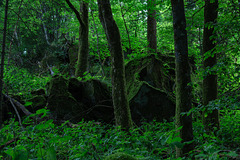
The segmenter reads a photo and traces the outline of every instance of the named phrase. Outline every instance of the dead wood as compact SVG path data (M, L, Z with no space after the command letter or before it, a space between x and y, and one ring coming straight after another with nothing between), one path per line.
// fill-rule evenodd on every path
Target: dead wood
M8 95L4 94L4 96L10 100L10 103L12 101L15 105L21 109L25 115L29 116L33 114L32 113L26 109L24 105L23 105L19 102L13 98Z

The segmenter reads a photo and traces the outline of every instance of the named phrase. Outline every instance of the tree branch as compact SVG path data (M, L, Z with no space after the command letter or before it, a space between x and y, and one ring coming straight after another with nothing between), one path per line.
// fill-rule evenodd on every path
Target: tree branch
M25 115L30 116L32 113L25 108L25 106L24 106L19 102L16 100L5 94L3 95L15 104L22 110Z
M75 14L78 20L81 25L85 25L84 24L81 18L80 14L69 0L65 0L68 5L72 10Z

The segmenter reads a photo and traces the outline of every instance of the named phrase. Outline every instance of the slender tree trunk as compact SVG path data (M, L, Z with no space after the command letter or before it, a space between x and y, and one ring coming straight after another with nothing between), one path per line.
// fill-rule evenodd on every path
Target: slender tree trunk
M208 67L212 68L217 62L217 57L215 52L214 54L214 48L216 47L215 38L211 38L214 34L214 27L208 27L209 22L210 23L212 24L216 23L218 15L218 10L217 12L218 6L218 0L213 1L212 3L211 0L205 0L204 17L204 23L203 44L203 53L205 53L211 51L213 55L213 56L208 57L204 60L203 65L205 69L210 68ZM217 87L218 89L217 80L217 74L214 72L210 72L212 73L207 73L203 80L203 105L207 105L210 101L217 99ZM203 112L203 123L205 127L206 130L211 131L212 131L214 126L218 129L219 129L219 114L218 110L215 109L210 113Z
M4 67L4 58L5 54L6 38L7 26L7 22L8 6L8 0L6 0L5 9L4 27L3 32L3 38L2 47L1 62L0 78L0 127L2 126L3 122L3 83Z
M40 17L40 18L42 22L43 29L46 41L47 44L50 45L49 39L48 35L47 28L44 22L43 16L45 12L44 13L43 7L40 1L39 0L40 5L40 9L42 14Z
M173 17L174 38L174 42L176 62L176 128L183 127L179 130L180 134L180 138L182 139L182 142L188 142L193 140L192 117L192 115L187 116L186 114L184 115L180 114L183 112L188 112L191 108L191 97L192 97L191 93L192 87L188 84L191 82L190 75L190 68L188 60L188 44L187 40L186 21L184 8L184 4L183 0L171 0ZM184 156L190 151L194 149L194 147L193 143L189 143L191 144L185 144L183 148L176 148L176 156L179 157Z
M88 41L89 30L88 17L89 19L88 12L88 8L89 10L88 3L82 0L81 0L80 5L80 12L78 12L69 0L65 0L71 9L72 9L76 16L80 24L79 31L79 45L78 58L77 65L75 73L76 78L77 77L83 77L84 73L88 70L88 64L89 46L89 39Z
M157 35L156 22L156 1L154 0L148 0L147 3L148 10L147 27L147 34L148 48L150 53L153 52L151 53L156 53L157 49L157 40L156 33Z
M88 3L82 1L80 5L80 10L81 18L83 22L83 23L79 28L79 44L78 59L77 63L76 72L75 73L76 77L83 77L84 73L88 70L88 62L89 46L89 42L88 38L89 34L89 29L88 18L89 20L88 11Z
M123 20L126 32L128 37L129 48L131 51L132 46L131 48L131 43L129 31L127 25L123 11L121 1L120 3L120 7L121 13Z
M126 92L125 71L124 63L123 58L123 54L120 33L118 27L114 19L113 19L111 7L110 2L109 0L98 0L99 13L99 17L103 27L106 34L110 49L111 55L111 60L112 68L111 72L112 84L112 94L116 124L116 125L121 126L122 130L123 129L129 130L132 126L132 123L129 105Z

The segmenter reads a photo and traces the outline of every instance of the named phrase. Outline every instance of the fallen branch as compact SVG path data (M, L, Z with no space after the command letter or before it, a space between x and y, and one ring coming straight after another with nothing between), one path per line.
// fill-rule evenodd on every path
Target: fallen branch
M12 98L9 96L5 94L3 95L10 100L11 103L11 101L22 110L24 114L28 116L32 115L32 113L26 109L24 105L23 105L19 102L13 98Z
M13 107L16 113L19 120L19 123L21 127L22 125L21 118L16 107L15 106L12 100L13 99L9 99L11 104Z
M9 96L5 94L3 95L7 98L8 98L12 105L14 106L14 104L22 110L22 111L26 116L31 116L30 119L31 118L37 121L37 122L41 122L42 118L39 118L37 115L33 116L30 115L33 115L33 113L32 113L26 109L24 105L23 105L19 102L13 98L12 98Z
M18 140L18 138L13 138L13 139L0 146L0 150L1 150L5 147L14 142Z

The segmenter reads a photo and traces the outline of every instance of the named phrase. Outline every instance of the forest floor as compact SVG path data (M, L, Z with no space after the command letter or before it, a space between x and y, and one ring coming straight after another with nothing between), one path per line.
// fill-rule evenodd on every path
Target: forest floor
M178 136L173 122L165 122L161 123L157 122L145 123L139 127L135 127L128 133L122 131L118 128L111 125L99 122L89 121L87 122L83 120L77 124L73 124L67 121L56 124L56 122L50 119L38 122L28 117L22 121L22 127L18 122L13 119L5 123L0 132L0 158L6 160L10 159L17 160L39 159L54 160L76 159L87 160L99 160L103 159L107 156L116 153L125 153L131 155L137 159L142 160L175 159L175 147L182 147L181 139ZM240 111L229 111L221 115L221 125L220 130L216 131L215 134L206 134L200 119L193 122L194 136L194 142L196 145L195 150L190 153L189 156L181 159L240 159L239 151L240 141ZM42 115L46 115L48 111L45 108L36 113Z

